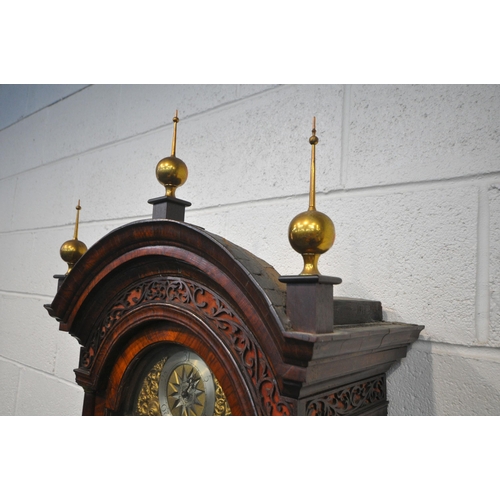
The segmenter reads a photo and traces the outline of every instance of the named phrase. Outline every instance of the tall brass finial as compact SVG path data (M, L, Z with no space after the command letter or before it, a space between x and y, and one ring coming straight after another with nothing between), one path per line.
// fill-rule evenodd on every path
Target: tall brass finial
M79 211L81 210L80 201L79 199L76 208L77 212L73 239L67 241L63 243L60 249L60 253L61 257L68 265L68 269L65 275L68 275L73 268L77 261L86 253L87 249L86 245L82 241L78 240L79 218Z
M156 176L158 180L165 188L165 195L170 196L175 198L175 192L176 188L184 184L188 176L188 170L186 164L180 159L176 157L177 125L179 121L178 114L178 109L173 119L174 124L173 131L171 156L162 159L156 166Z
M315 148L319 141L316 135L316 120L314 116L313 121L312 135L309 140L312 148L311 153L310 183L309 200L309 209L295 216L290 223L288 235L290 244L294 250L302 255L304 262L304 266L301 275L320 275L317 265L318 265L319 256L329 250L333 244L335 239L335 230L334 225L330 218L323 213L316 210L315 205L315 185L316 167Z

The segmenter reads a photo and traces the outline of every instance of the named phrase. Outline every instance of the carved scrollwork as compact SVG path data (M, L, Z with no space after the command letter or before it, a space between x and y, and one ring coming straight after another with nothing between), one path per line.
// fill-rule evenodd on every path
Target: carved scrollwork
M119 321L130 312L144 304L163 303L171 304L193 311L225 339L234 354L239 360L260 397L263 414L270 415L292 415L292 407L289 401L282 399L277 386L276 380L265 356L258 344L239 316L218 296L212 291L193 281L179 278L160 278L156 277L133 285L126 289L107 310L97 325L88 347L83 349L81 365L86 369L91 367L102 341Z
M358 410L386 400L386 393L385 374L380 375L349 386L345 386L338 389L332 393L318 396L306 402L306 415L317 416L339 416L352 414Z

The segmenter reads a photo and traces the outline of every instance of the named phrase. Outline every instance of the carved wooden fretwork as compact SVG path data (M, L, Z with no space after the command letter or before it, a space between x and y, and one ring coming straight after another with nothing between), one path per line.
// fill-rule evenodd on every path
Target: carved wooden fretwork
M179 278L160 278L156 277L134 284L127 288L105 312L91 338L89 347L83 349L82 366L87 369L91 368L102 341L120 320L137 308L156 303L167 304L193 312L214 330L230 349L244 367L250 383L256 390L260 398L262 411L266 415L290 415L294 412L289 402L281 398L276 379L261 348L242 320L228 304L214 292L193 281Z
M369 407L386 401L386 389L385 374L380 375L351 385L344 386L337 389L333 392L314 397L306 402L306 414L314 416L333 416L352 415Z

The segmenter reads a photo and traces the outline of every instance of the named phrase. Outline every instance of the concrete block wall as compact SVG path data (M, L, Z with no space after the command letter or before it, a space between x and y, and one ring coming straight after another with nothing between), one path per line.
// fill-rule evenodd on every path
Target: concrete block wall
M273 265L280 274L295 274L301 271L301 257L288 245L287 228L291 218L308 207L311 119L317 117L317 208L332 217L338 234L333 248L319 260L320 272L344 279L335 294L382 301L386 320L425 324L425 329L405 359L388 374L390 415L500 415L500 85L110 85L0 86L0 403L0 415L79 415L83 392L75 385L73 370L78 364L79 343L59 329L43 308L57 291L53 275L66 272L58 251L62 242L72 237L76 202L81 198L80 239L90 246L112 229L131 221L152 216L148 199L164 194L154 175L156 162L170 154L173 112L179 108L177 155L189 166L189 179L178 191L179 197L192 202L185 219L246 248Z

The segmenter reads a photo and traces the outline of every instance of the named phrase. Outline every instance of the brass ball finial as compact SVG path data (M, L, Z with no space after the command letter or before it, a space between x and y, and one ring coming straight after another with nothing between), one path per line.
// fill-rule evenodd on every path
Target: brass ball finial
M179 121L177 109L173 119L174 125L171 156L164 158L157 163L156 170L156 176L158 180L165 188L167 196L175 197L175 190L186 182L188 175L188 170L186 164L180 159L175 156L176 150L177 124Z
M86 253L87 249L86 245L82 241L78 240L79 212L81 210L80 201L79 199L76 208L77 212L75 226L74 235L73 239L64 242L60 248L60 255L63 261L65 261L68 265L68 269L66 275L70 273L77 261Z
M312 145L311 162L309 204L308 210L297 215L293 218L289 225L288 236L290 244L294 250L302 255L304 262L304 266L300 275L320 275L318 268L318 264L319 256L329 250L333 245L335 238L335 228L331 219L323 213L316 210L315 205L315 147L319 141L316 135L315 122L315 117L313 120L313 134L308 141Z

